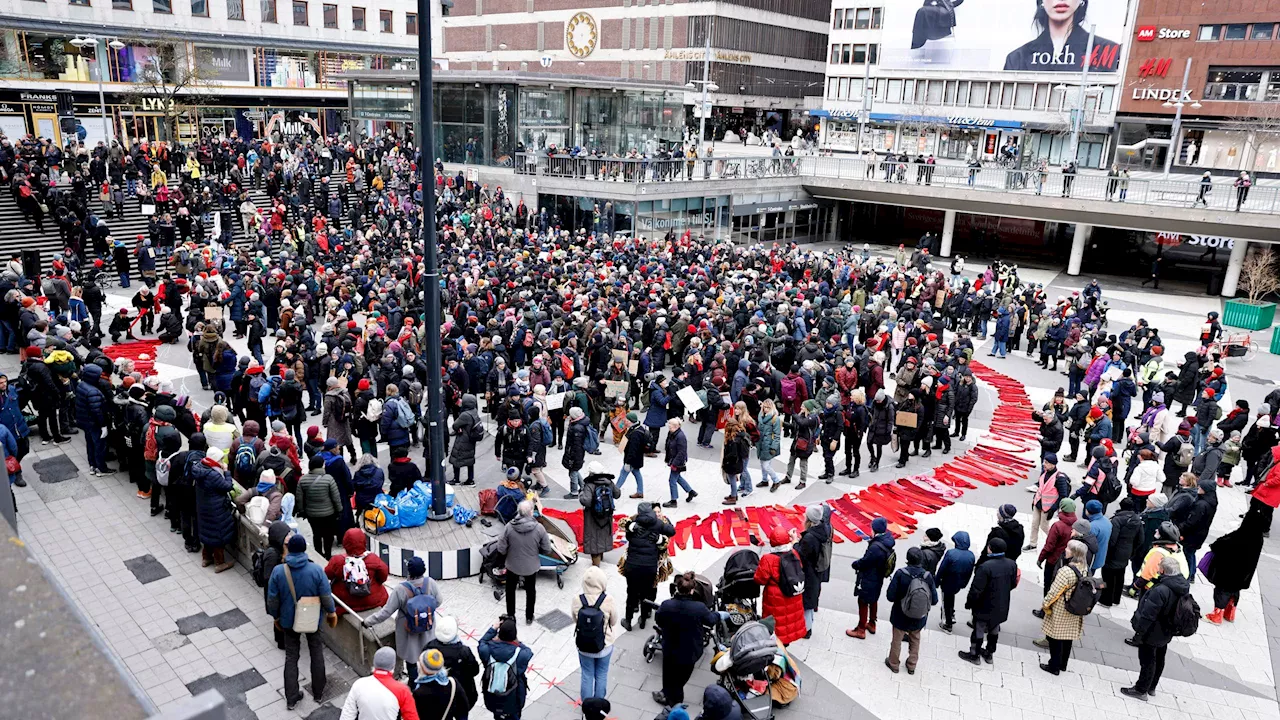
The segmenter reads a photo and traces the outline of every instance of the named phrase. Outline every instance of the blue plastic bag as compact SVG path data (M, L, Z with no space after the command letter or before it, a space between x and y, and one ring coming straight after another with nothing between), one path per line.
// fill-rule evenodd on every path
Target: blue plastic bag
M400 527L405 528L417 527L424 525L427 519L428 506L419 494L409 489L400 493L395 500L396 507L399 518Z
M454 522L460 525L465 525L479 515L478 512L459 505L453 505L452 510Z
M432 503L432 492L430 483L421 480L414 483L410 491L420 496L429 510ZM446 487L446 508L450 508L454 506L455 496L454 491L450 488Z
M375 534L397 529L402 527L396 500L386 493L380 493L373 502L373 509L366 511L360 520L362 527Z

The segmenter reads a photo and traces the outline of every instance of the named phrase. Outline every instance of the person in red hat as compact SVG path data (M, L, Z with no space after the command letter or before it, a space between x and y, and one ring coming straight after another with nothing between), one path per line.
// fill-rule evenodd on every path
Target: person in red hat
M763 588L762 617L774 617L776 637L784 646L805 637L807 630L805 621L803 601L804 579L803 563L799 554L792 546L797 537L776 524L769 533L769 540L773 551L762 556L753 579Z

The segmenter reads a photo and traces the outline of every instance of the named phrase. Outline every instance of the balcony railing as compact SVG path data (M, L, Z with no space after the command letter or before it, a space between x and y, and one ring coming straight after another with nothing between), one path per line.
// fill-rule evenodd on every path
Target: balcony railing
M801 157L739 157L659 160L655 159L556 155L517 153L515 164L516 173L562 178L634 183L683 182L699 180L746 179L799 176Z

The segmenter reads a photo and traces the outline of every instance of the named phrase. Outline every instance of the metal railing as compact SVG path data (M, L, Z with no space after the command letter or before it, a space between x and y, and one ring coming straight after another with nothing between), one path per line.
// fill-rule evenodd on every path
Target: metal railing
M684 182L703 180L798 177L801 157L737 157L658 160L651 158L635 158L583 155L572 157L566 154L551 155L528 153L517 154L515 166L517 173L561 178L633 183Z
M1009 169L991 165L976 167L877 160L871 163L856 157L783 156L723 157L666 160L582 155L574 158L566 154L522 153L516 155L516 173L560 178L635 183L663 183L729 179L804 178L832 178L1025 195L1204 210L1280 215L1280 186L1252 186L1241 196L1233 175L1214 176L1208 189L1198 180L1109 177L1099 170L1067 174L1058 169Z

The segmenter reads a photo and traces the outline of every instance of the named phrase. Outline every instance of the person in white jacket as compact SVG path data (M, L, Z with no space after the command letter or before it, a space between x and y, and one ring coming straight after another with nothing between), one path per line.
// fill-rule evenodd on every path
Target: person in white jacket
M346 697L339 720L418 720L416 704L408 686L395 680L393 674L397 657L395 649L388 647L381 647L376 651L373 664L374 668L371 676L358 679L353 683Z
M1147 447L1139 452L1139 461L1130 479L1129 495L1134 499L1134 507L1146 507L1147 499L1152 495L1160 490L1164 481L1162 466L1156 459L1156 453Z

